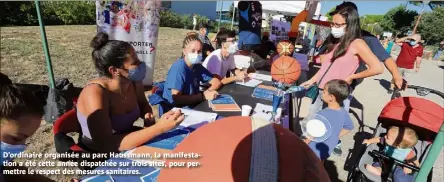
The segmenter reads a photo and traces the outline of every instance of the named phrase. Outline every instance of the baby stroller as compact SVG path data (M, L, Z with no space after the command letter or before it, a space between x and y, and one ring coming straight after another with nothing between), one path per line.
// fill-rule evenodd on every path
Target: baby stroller
M394 96L390 102L386 104L378 118L378 123L373 134L373 137L379 136L387 130L389 126L407 126L415 130L418 136L418 142L414 148L416 156L420 163L420 167L416 167L388 156L383 152L383 148L377 144L372 144L368 146L362 145L361 152L361 157L350 172L347 181L373 181L377 182L384 181L393 181L393 171L396 166L405 167L409 168L417 175L415 181L431 181L433 164L442 148L444 135L443 131L444 113L444 108L434 102L418 97L401 97L398 91L395 90ZM435 90L417 86L408 86L407 89L415 89L418 95L423 96L433 93L444 98L444 93ZM371 173L365 168L365 164L372 164L375 162L383 162L382 171L382 175L378 176Z

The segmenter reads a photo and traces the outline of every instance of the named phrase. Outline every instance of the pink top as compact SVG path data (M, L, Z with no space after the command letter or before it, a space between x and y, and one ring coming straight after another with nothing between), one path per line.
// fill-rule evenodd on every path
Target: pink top
M324 88L325 83L326 83L331 80L335 79L339 79L344 80L349 76L355 73L359 65L359 59L358 59L354 56L353 52L348 49L344 55L340 57L335 60L332 66L324 77L321 83L319 83L319 81L324 74L331 63L331 59L335 50L334 48L334 50L325 55L325 56L321 64L320 73L320 74L317 79L318 84L320 88Z

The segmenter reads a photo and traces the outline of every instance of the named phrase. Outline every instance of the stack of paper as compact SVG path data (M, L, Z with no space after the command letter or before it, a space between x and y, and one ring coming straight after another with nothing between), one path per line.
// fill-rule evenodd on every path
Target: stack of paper
M258 102L256 106L254 109L252 117L257 117L270 121L272 120L272 114L271 114L273 107L270 105L266 105L259 103ZM282 109L280 108L278 108L276 112L275 120L273 121L279 121L279 120L281 117Z
M272 81L272 76L270 75L261 74L257 73L251 73L249 74L251 78L265 81Z
M257 87L260 83L261 85L262 81L255 79L251 79L246 82L236 82L236 84L237 84L249 87Z
M184 121L179 125L182 127L190 127L195 129L207 123L215 121L218 115L215 113L206 112L198 111L190 109L186 109L180 108L181 112L185 115L185 117ZM179 108L174 108L171 110L176 110Z
M226 94L221 94L223 95L219 95L216 99L209 101L209 108L210 106L213 110L214 111L218 112L223 111L241 111L241 109L239 106L231 96Z
M251 59L251 58L252 57L243 55L237 54L235 56L234 54L234 59L235 65L237 69L246 69L250 67Z

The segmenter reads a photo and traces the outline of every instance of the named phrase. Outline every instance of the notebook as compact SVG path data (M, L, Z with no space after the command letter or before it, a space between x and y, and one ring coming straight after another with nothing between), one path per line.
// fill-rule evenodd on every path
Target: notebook
M208 100L209 105L213 110L214 111L218 112L223 111L241 111L241 109L239 106L231 96L226 94L221 94L223 95L219 95L216 99L209 101Z
M259 85L254 89L252 96L253 97L262 99L271 101L273 100L273 96L277 90L277 88L271 86Z

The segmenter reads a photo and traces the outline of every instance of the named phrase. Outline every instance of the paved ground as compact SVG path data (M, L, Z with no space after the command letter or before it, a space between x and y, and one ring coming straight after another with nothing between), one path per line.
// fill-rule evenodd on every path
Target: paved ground
M390 99L391 95L387 94L386 86L388 88L391 75L387 70L382 74L371 78L367 78L354 92L355 101L351 104L352 106L351 113L355 113L352 117L355 124L355 128L353 131L343 138L343 153L341 157L336 156L332 156L330 161L326 163L333 178L332 181L345 181L348 173L344 168L347 168L345 160L355 144L362 140L361 138L373 133L370 128L365 127L364 132L358 132L359 126L358 120L361 120L366 126L375 127L377 123L377 117L384 106ZM409 80L410 84L432 88L444 92L444 66L443 62L433 61L428 61L423 61L423 62L420 72L412 76ZM434 166L433 180L434 182L443 181L444 177L443 175L444 161L443 153L442 150L440 155ZM444 100L437 96L433 95L424 97L444 106ZM416 92L412 91L404 91L402 95L416 96ZM308 111L304 111L301 111L301 117ZM347 164L352 164L352 162L348 163ZM306 104L305 100L303 104Z

